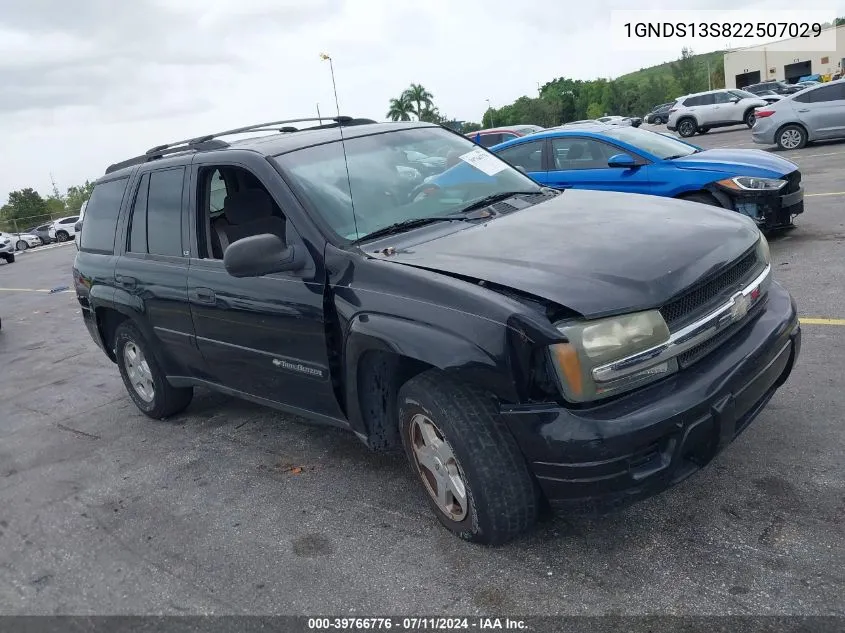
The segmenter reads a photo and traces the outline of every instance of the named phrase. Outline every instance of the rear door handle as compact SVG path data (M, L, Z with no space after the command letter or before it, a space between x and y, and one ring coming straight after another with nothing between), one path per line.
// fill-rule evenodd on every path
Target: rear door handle
M212 305L216 304L216 295L211 289L207 288L196 288L193 293L194 299L198 302Z
M796 111L803 113L808 112L811 110L808 108L804 108L803 109L799 109Z
M129 289L134 289L137 285L137 279L133 277L121 275L117 274L115 277L116 282L123 287Z

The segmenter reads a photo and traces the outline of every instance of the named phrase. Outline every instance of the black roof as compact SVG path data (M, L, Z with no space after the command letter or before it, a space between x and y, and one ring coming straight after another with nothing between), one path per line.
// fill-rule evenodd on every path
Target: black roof
M173 142L153 147L141 155L110 165L106 170L107 176L147 162L156 161L182 163L182 159L197 152L231 149L254 151L266 156L275 156L306 147L341 140L341 126L343 139L358 137L403 129L434 127L440 127L435 124L416 122L401 122L379 123L370 119L354 119L350 117L337 117L330 122L301 129L284 124L299 122L313 122L319 119L301 119L258 124ZM225 142L219 137L252 132L265 132L275 131L279 133L239 139Z

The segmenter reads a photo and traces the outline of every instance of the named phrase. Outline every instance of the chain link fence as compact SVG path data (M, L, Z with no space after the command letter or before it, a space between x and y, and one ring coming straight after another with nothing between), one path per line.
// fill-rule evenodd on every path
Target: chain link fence
M23 233L30 229L36 228L50 223L54 220L70 214L66 211L56 213L39 215L12 219L0 218L0 231L15 234Z

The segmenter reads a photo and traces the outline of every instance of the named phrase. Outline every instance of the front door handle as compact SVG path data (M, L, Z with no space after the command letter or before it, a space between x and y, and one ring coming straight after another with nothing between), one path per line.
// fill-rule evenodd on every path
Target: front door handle
M115 277L116 282L123 287L129 289L134 289L137 285L137 279L133 277L121 275L117 274Z
M193 298L198 302L212 305L216 304L216 295L211 289L207 288L196 288L193 292Z
M808 108L804 108L803 109L799 109L796 111L803 113L808 112L811 110Z

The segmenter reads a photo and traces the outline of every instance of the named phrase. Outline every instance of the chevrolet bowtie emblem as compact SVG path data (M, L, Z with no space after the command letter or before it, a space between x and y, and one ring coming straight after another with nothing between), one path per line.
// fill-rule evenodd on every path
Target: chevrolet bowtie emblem
M732 296L732 304L730 309L731 319L733 321L741 320L748 312L750 304L750 300L747 296L740 292Z

